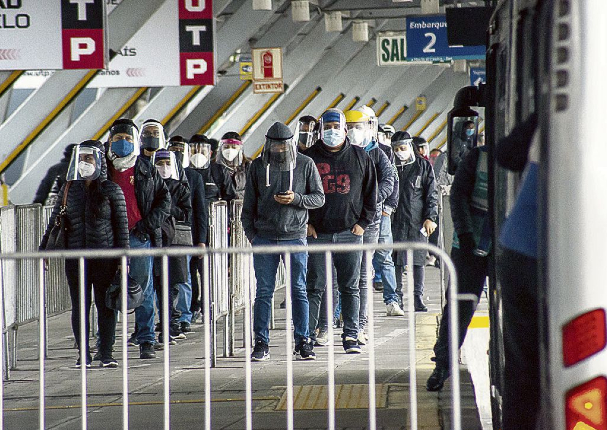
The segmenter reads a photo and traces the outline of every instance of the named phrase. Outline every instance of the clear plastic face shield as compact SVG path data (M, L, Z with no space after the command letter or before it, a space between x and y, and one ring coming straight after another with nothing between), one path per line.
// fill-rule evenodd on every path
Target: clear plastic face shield
M140 143L142 148L150 152L156 151L160 149L166 149L166 141L164 131L162 124L155 122L151 122L143 124L141 129L140 136Z
M179 175L178 168L175 156L175 153L169 151L161 150L156 152L152 155L151 160L152 164L156 167L158 173L164 180L170 179L179 180Z
M99 178L102 165L102 153L101 149L96 147L76 145L73 149L72 155L66 178L67 181L87 180L95 180Z
M366 120L362 122L357 122L347 123L348 135L352 144L356 146L365 147L371 142L373 137L372 126L370 120Z
M295 137L297 140L297 144L300 149L304 150L310 147L314 144L315 139L315 135L314 131L317 123L314 121L298 121L295 131Z
M138 140L138 132L135 126L124 124L119 124L110 128L110 132L108 140L108 158L113 161L117 158L124 158L131 155L138 156L140 153L140 146Z
M323 114L319 122L319 130L320 138L326 146L333 147L337 147L344 143L346 136L346 124L344 115L339 109L330 109Z
M401 165L407 165L413 163L415 160L415 154L413 148L413 139L409 138L391 143L394 153L395 157L399 160Z
M211 159L211 145L207 143L193 143L189 145L190 147L190 161L192 166L197 169L205 169L209 167Z
M190 163L190 153L189 144L184 141L169 141L168 150L175 154L175 157L184 169L185 168L189 167Z
M243 161L242 142L236 139L222 139L220 142L219 148L217 156L218 161L225 165L229 167L235 167L241 165Z
M425 143L416 144L418 150L420 154L421 155L426 158L428 158L430 150L429 149L429 145L427 142Z
M264 150L262 155L265 162L274 169L282 171L288 171L294 169L297 153L294 138L283 140L276 140L266 137L266 141L264 146Z

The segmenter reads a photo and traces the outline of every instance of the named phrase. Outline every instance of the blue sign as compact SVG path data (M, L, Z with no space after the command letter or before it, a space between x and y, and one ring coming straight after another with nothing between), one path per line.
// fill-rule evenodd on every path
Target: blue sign
M486 83L486 68L477 67L475 68L470 68L470 81L472 86L477 86L482 83Z
M486 54L486 49L484 45L478 46L449 46L447 36L447 23L445 15L438 15L434 16L406 17L407 61L444 62L456 59L484 59Z

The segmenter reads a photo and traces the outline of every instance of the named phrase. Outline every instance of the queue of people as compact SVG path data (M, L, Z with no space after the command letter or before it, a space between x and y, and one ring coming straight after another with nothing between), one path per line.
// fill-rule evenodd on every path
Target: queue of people
M267 132L261 157L251 161L244 155L242 138L237 132L226 132L215 146L207 136L195 134L188 140L181 136L169 137L161 122L149 118L139 128L131 119L117 119L110 128L107 142L87 141L70 147L67 173L55 199L54 216L67 208L67 247L71 249L98 248L148 248L179 246L207 247L209 203L220 200L244 199L241 220L245 234L254 247L276 245L392 243L392 239L426 241L436 226L437 195L432 167L411 136L384 126L380 128L372 110L366 107L345 112L330 108L319 118L301 116L294 131L278 121ZM342 345L346 353L359 353L366 340L367 309L369 301L367 264L361 251L333 253L333 285L326 286L325 254L301 252L291 254L291 294L296 358L310 361L315 358L314 347L327 344L328 315L338 313L343 321ZM163 342L160 322L163 307L169 308L169 345L186 337L206 306L201 300L199 275L203 273L201 258L171 257L169 261L169 303L162 303L161 260L150 257L129 258L129 274L142 288L143 300L135 309L135 326L128 343L139 347L140 359L153 359ZM85 309L90 309L92 288L98 312L99 347L93 357L89 344L81 346L77 365L91 366L97 359L104 368L119 366L112 354L117 312L106 306L104 296L119 268L119 259L88 261L85 268ZM251 359L258 362L269 358L271 304L280 254L253 254L257 287L253 311L255 343ZM415 310L426 311L423 301L423 263L406 261L400 252L394 257L388 248L375 253L372 263L383 282L383 294L387 316L403 316L401 283L405 269L414 271L416 281ZM74 337L80 341L80 325L77 261L67 260L66 271L73 306L72 323ZM48 227L39 249L45 249L52 227ZM332 294L334 309L327 309L327 294Z

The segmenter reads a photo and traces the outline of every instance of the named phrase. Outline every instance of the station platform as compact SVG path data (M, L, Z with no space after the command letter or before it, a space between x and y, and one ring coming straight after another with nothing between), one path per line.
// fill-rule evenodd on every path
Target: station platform
M407 317L387 317L381 294L376 292L372 294L374 300L377 413L377 429L409 429L409 369L407 349ZM77 355L70 326L70 312L49 319L49 357L46 361L46 429L81 429L80 386L80 370L75 367ZM202 324L193 324L193 332L170 348L170 412L172 429L204 428L204 337ZM451 393L449 380L441 392L430 393L425 390L425 382L435 365L431 361L441 307L438 269L428 267L426 274L426 300L430 312L416 314L417 364L418 428L426 430L451 429ZM285 310L278 307L284 293L284 289L276 294L276 329L271 330L270 360L252 364L253 429L283 429L287 427L286 386ZM32 322L19 328L20 344L16 369L11 371L9 381L4 382L4 428L38 428L39 387L38 356L38 325ZM368 429L368 344L361 355L344 354L340 339L341 329L335 329L336 429ZM158 351L156 359L140 361L138 347L129 347L129 428L149 430L163 428L163 351ZM218 357L216 367L211 370L212 409L211 420L213 429L245 429L245 348L237 348L234 357ZM293 361L294 407L294 428L299 429L327 429L327 347L315 347L316 361ZM119 369L103 369L94 365L87 372L88 429L122 429L122 368L121 333L117 332L115 357L120 363ZM488 380L470 376L486 373L482 358L488 350L480 344L463 347L463 361L477 369L460 366L462 417L462 428L468 430L488 428L485 407L476 405L478 393L488 393ZM242 333L237 333L236 346L242 345ZM471 332L470 338L477 342L482 338ZM479 405L487 404L487 398L478 400ZM483 313L483 301L477 313Z

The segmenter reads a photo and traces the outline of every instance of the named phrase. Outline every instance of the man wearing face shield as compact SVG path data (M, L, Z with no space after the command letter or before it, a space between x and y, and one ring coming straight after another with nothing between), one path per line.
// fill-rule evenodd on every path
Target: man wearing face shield
M58 215L66 193L66 205L67 229L66 233L67 249L106 249L129 248L128 222L124 195L120 187L107 179L107 169L102 143L90 140L74 146L66 177L66 182L61 189L51 217L52 220ZM77 259L65 259L65 272L69 288L72 305L72 329L80 351L77 367L84 365L90 368L92 361L88 343L91 297L91 287L94 294L98 317L99 339L99 349L97 357L102 367L118 367L118 362L113 358L112 351L115 336L116 313L106 306L105 295L120 265L120 259L85 259L85 321L86 345L80 345L80 308L79 265ZM45 250L53 223L49 223L40 245L40 250Z
M108 170L109 178L120 186L124 194L127 208L130 247L148 249L154 246L162 246L161 226L170 214L171 198L167 187L154 166L145 157L139 157L140 147L138 140L138 129L130 119L118 119L110 126L107 155L107 159L110 161ZM155 341L154 320L152 257L131 257L130 262L130 275L142 286L144 297L143 303L135 310L136 331L133 335L131 341L140 346L140 359L155 358L154 345Z
M205 195L207 204L221 199L229 201L236 198L236 194L229 169L224 165L213 162L214 154L212 150L211 140L204 135L194 134L189 141L191 166L194 171L202 176L202 179L205 186Z
M155 151L167 148L166 139L164 128L160 122L154 119L147 119L142 126L139 138L142 150L142 156L149 160Z
M451 156L455 161L456 168L466 155L475 145L476 126L475 121L467 120L459 124L459 132L457 132L453 138L453 145L452 149L453 153Z
M347 243L362 244L364 231L373 221L376 214L377 202L377 187L376 174L373 162L363 148L352 145L346 137L347 128L344 113L338 109L328 109L320 118L321 138L305 154L314 160L321 177L325 196L324 207L310 211L308 238L310 244L342 244ZM359 281L362 251L342 253L334 253L333 260L337 275L338 289L341 295L342 311L344 323L342 338L342 344L346 353L360 353L361 349L358 343L358 331L360 304ZM326 289L324 254L310 254L309 276L314 282L308 282L307 288L310 305L310 332L314 333L321 310L321 298Z
M247 173L251 161L244 155L242 140L241 136L236 132L228 132L223 135L219 144L218 152L216 155L216 163L227 167L229 173L232 180L233 187L236 193L236 198L242 199L244 195Z
M299 118L298 123L296 129L295 136L297 139L297 145L298 151L303 153L314 144L315 140L315 129L317 122L316 118L310 115L306 115Z
M348 129L348 135L352 144L363 148L372 160L377 180L377 198L375 214L372 221L364 231L363 243L378 243L384 202L394 192L394 171L388 158L374 139L374 123L371 117L357 109L344 112ZM367 279L371 274L366 271L365 257L363 256L360 273L359 284L360 296L359 329L358 342L366 345L367 337L365 331L367 319L368 298ZM395 294L386 301L390 315L392 309L399 310ZM391 275L395 277L393 266Z
M207 239L208 225L208 207L206 201L206 197L204 184L202 180L202 175L198 174L191 166L190 153L189 145L182 136L173 136L169 141L169 151L173 152L178 162L183 167L190 188L190 192L192 211L192 237L194 246L205 247ZM192 278L196 278L196 271L201 264L202 256L195 258L189 258L189 262L190 272L188 278L188 282L179 284L180 289L177 304L177 308L181 315L179 319L180 327L182 332L186 333L190 331L190 326L194 312L200 310L198 278L196 281L196 291L193 287Z
M417 150L418 154L423 158L429 161L429 152L430 154L429 145L428 143L424 138L417 136L412 137L414 146Z
M435 231L438 212L438 198L433 169L429 162L415 153L413 146L413 140L408 133L400 131L392 135L392 144L396 159L396 165L399 177L399 201L392 224L393 236L395 241L408 241L427 242L429 236ZM424 288L425 264L426 251L415 251L413 261L406 261L406 252L397 252L396 270L397 292L402 302L402 283L405 264L409 266L409 270L413 269L414 279L414 310L425 312L427 308L422 299Z
M308 211L322 206L325 201L319 174L312 160L297 151L293 133L286 125L276 121L268 130L262 156L252 162L248 174L241 218L244 231L252 246L291 245L306 245ZM274 291L276 274L280 258L279 254L254 254L253 261L257 285L254 309L255 346L251 358L255 361L261 361L269 358L269 327L271 312L271 302ZM315 359L312 342L309 338L309 309L306 291L307 252L291 253L291 293L295 342L295 354L298 359L309 360Z

